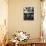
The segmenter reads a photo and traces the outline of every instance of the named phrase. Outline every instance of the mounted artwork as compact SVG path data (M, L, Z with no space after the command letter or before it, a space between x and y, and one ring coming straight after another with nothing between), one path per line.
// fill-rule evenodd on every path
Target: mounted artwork
M34 20L34 7L24 7L23 12L24 16L24 20Z

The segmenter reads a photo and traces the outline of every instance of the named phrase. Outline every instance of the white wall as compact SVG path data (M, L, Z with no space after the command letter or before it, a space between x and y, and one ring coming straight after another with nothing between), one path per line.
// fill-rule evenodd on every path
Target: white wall
M41 9L40 4L40 0L9 0L9 11L8 22L9 20L8 27L9 32L8 30L9 36L13 34L14 33L16 33L16 31L20 30L21 32L22 30L27 32L31 34L31 38L39 38L40 36L40 26L41 22L40 24L41 20L41 11L40 7ZM24 21L23 16L23 8L25 7L28 6L32 7L33 5L34 9L34 20L32 21Z

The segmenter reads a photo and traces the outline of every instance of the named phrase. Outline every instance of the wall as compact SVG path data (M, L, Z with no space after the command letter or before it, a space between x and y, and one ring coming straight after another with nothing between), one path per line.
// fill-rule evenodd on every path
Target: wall
M22 31L26 31L26 32L31 34L31 38L39 38L40 36L40 29L41 17L41 13L40 4L40 0L9 0L9 10L8 23L9 21L8 26L8 28L9 32L8 30L9 36L13 34L13 33L17 33L15 32L19 30ZM34 9L34 20L32 21L24 21L23 16L23 8L25 7L28 6L32 7L33 5Z

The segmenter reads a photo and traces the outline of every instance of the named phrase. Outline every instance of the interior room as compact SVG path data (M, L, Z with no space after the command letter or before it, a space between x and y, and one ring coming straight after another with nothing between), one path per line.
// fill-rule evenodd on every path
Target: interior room
M46 46L46 0L0 0L0 46Z

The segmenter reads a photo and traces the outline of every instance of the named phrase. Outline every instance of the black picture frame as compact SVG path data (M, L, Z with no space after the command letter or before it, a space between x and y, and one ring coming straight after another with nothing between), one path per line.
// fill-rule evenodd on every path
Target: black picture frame
M25 7L23 8L24 20L34 20L34 7Z

